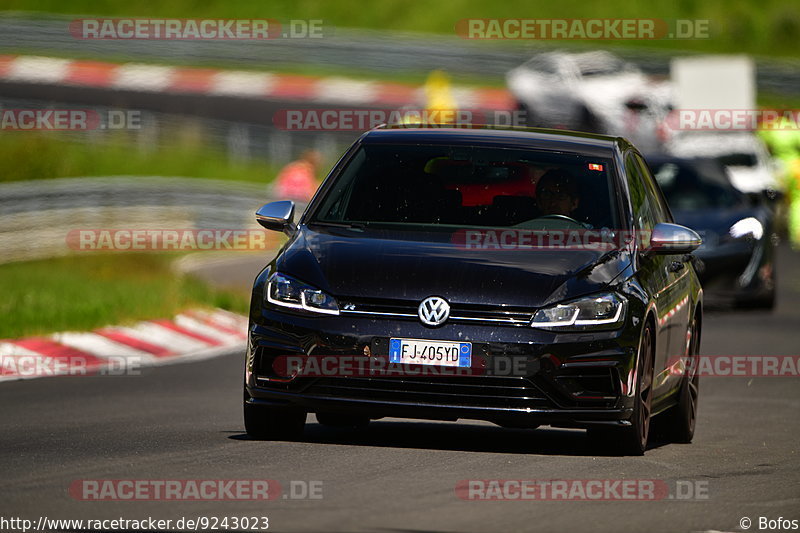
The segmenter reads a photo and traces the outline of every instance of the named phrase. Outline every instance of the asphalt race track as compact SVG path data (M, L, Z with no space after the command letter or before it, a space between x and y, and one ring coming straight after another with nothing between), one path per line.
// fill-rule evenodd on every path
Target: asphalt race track
M310 415L305 440L296 443L251 441L244 435L241 417L242 353L234 354L203 362L148 369L140 376L50 378L0 384L0 517L81 519L269 516L269 531L361 530L387 532L490 531L741 531L740 518L752 519L751 531L758 531L758 517L800 519L800 383L796 377L748 378L706 377L702 383L697 436L693 445L653 445L643 458L600 456L581 430L510 430L483 423L440 423L383 419L358 432L324 428ZM800 349L800 255L782 247L778 265L780 296L776 312L708 312L704 326L702 352L721 355L796 355ZM78 501L69 495L70 483L79 480L257 479L279 480L287 497L290 481L322 481L322 499L285 499L263 502ZM659 479L672 489L674 497L656 501L464 501L455 495L456 482L467 479ZM702 497L687 497L686 487L698 489Z

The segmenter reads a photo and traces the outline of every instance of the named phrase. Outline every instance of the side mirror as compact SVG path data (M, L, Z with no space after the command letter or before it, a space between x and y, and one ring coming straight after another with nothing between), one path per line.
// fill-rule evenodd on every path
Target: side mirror
M688 254L698 248L702 243L701 237L694 231L687 227L675 224L659 223L654 228L650 237L650 247L647 253L656 254Z
M256 211L256 221L263 227L270 230L281 231L289 235L295 231L294 216L295 205L293 201L276 201L264 205Z
M640 100L636 99L632 99L625 102L625 106L628 110L639 113L644 111L648 109L647 104Z
M784 196L784 192L771 188L769 188L762 191L763 196L770 202L779 202L783 200Z

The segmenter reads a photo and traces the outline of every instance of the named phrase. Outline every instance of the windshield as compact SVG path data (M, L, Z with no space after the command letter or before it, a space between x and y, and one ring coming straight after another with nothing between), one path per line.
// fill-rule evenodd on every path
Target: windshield
M737 206L743 202L742 194L732 186L725 176L724 170L712 161L704 162L697 162L693 164L670 162L650 163L654 175L662 190L671 210L692 210L712 208L729 208Z
M754 153L732 153L717 157L718 159L724 166L730 166L753 167L757 165L757 159Z
M618 220L610 160L569 154L488 147L433 145L410 145L369 144L361 146L326 194L309 223L362 224L388 226L422 226L428 229L459 227L507 227L541 229L572 227L595 228L615 228Z
M534 57L523 65L526 69L537 72L548 74L556 74L558 70L554 60L549 57Z

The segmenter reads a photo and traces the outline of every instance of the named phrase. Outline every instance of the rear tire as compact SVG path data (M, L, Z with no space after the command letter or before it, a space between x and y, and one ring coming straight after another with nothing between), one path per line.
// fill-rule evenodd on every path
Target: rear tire
M744 309L773 311L776 301L776 292L774 288L765 295L751 300L746 300L739 303L739 307Z
M249 437L258 440L296 440L302 437L307 416L305 412L289 408L251 404L244 401L244 419L245 429Z
M695 432L699 395L699 377L697 373L697 356L699 352L700 336L700 330L697 318L693 317L689 332L690 336L687 356L690 360L678 394L678 403L662 415L664 437L671 442L689 444L692 440Z

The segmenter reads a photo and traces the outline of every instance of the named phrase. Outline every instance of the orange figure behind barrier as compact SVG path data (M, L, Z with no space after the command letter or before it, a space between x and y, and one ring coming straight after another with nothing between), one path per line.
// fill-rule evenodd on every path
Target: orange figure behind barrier
M301 201L310 201L318 186L316 174L321 164L321 154L315 150L306 150L299 159L288 164L281 169L273 185L273 194L276 199L285 199Z

